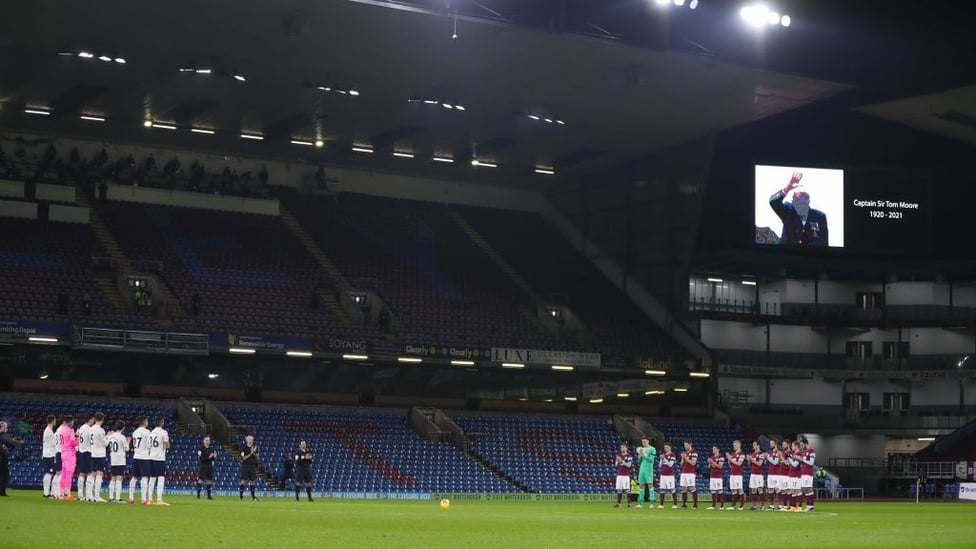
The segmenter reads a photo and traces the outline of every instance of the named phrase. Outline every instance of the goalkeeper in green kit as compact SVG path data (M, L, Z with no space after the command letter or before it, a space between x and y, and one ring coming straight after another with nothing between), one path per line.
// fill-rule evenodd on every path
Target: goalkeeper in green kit
M641 446L637 448L637 454L639 463L638 484L639 482L638 501L637 509L643 508L643 503L645 500L649 503L648 507L653 509L655 500L654 483L654 469L657 450L649 444L649 439L645 437L641 439Z

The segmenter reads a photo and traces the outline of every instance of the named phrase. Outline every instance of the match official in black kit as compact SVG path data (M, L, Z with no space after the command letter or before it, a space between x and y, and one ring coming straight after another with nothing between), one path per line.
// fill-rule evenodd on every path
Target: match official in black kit
M303 483L307 496L309 502L313 501L311 490L311 466L313 459L313 455L307 446L306 441L301 439L294 461L296 465L295 490L295 495L296 501L300 501L300 487Z
M200 499L203 486L206 482L207 499L212 501L212 489L214 474L214 465L217 455L216 448L211 446L211 437L208 435L203 438L202 445L198 450L199 468L197 484L197 498Z
M0 421L0 496L7 496L6 490L9 478L9 459L11 451L22 446L24 440L15 438L7 433L8 424L4 421Z
M241 463L240 498L242 501L244 496L245 485L249 485L249 488L252 501L257 501L255 490L255 486L259 461L259 450L254 440L254 436L248 435L245 439L246 445L241 451Z

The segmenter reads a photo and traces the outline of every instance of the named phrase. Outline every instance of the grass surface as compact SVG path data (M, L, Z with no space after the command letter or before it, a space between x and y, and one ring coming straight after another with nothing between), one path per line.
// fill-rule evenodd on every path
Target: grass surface
M260 549L289 546L324 547L536 547L619 547L628 545L750 547L772 544L815 548L832 547L976 547L976 503L819 503L815 513L801 513L652 509L618 509L601 502L551 502L453 501L449 509L441 509L436 501L317 500L311 503L284 497L239 501L237 497L220 497L211 502L186 496L171 496L170 507L87 503L43 500L38 491L10 491L11 497L0 498L0 548L82 547L208 547L254 547Z

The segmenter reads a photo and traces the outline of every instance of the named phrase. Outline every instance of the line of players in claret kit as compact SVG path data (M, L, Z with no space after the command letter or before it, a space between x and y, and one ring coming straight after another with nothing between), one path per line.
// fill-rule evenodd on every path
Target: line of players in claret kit
M655 485L661 497L656 508L663 508L670 493L672 500L672 509L678 509L678 493L682 494L680 508L688 508L688 497L691 493L692 509L698 509L698 495L696 481L700 468L704 468L709 477L709 491L712 497L708 510L745 510L746 498L750 499L750 511L814 512L815 494L813 485L816 453L805 437L795 441L770 439L768 450L763 450L758 441L752 442L752 452L745 453L739 440L734 440L732 451L723 452L719 446L713 446L703 463L691 440L683 440L683 450L676 454L670 442L664 443L661 455L645 437L636 449L636 457L630 453L627 444L622 444L615 459L616 475L617 507L623 506L625 495L632 491L632 485L637 488L637 508L643 508L645 502L653 509L655 501ZM744 472L748 469L749 473L747 490L744 485ZM728 485L725 484L725 468L728 467ZM636 467L638 480L633 481L632 474ZM628 498L626 506L631 506Z

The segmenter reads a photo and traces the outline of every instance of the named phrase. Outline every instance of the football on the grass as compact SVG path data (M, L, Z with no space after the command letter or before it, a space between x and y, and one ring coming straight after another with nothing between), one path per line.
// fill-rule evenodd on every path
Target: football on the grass
M440 507L444 509L448 509L450 506L450 502L449 500L445 498L440 501Z

